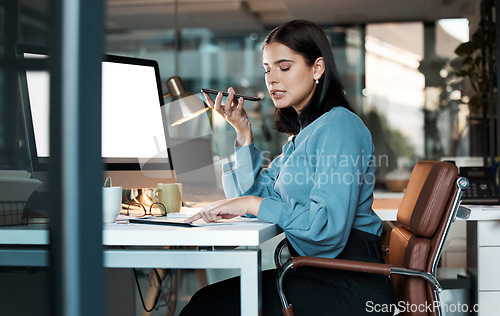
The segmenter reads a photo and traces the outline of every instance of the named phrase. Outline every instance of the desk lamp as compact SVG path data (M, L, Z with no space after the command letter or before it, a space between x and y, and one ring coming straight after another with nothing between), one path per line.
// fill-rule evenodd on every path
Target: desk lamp
M176 126L186 122L211 109L200 99L191 93L186 91L179 76L174 76L166 80L167 87L171 95L172 101L169 105L169 113L168 118L170 126Z
M166 80L166 84L172 100L168 105L169 106L168 119L170 126L176 126L184 123L211 109L202 100L190 92L186 91L179 76L174 76ZM141 204L147 207L153 204L152 200L146 191L149 189L137 189L137 195L136 197L132 191L129 203L136 204Z

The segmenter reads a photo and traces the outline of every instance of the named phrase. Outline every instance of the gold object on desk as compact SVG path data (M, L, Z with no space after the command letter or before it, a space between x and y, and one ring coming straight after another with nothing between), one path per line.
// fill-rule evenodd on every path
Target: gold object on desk
M134 196L133 199L134 202L139 203L143 205L148 207L152 205L154 203L153 202L150 195L146 192L151 191L150 189L143 188L141 189L136 189L137 193L137 196Z

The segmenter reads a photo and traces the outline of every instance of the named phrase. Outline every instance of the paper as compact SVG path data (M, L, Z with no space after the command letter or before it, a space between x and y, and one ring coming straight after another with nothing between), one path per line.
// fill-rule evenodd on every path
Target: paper
M129 222L132 223L147 224L158 225L188 227L199 227L214 226L227 225L231 225L231 223L226 221L220 222L206 223L202 221L198 221L194 223L188 223L184 222L184 218L174 218L164 217L146 216L139 218L129 218Z
M215 222L207 223L202 220L198 220L193 223L185 223L185 217L163 217L147 216L141 217L125 216L121 215L117 218L117 222L122 223L141 224L162 225L167 226L190 227L199 227L222 226L255 225L259 225L265 222L260 221L255 218L248 218L239 216L231 219L225 219Z

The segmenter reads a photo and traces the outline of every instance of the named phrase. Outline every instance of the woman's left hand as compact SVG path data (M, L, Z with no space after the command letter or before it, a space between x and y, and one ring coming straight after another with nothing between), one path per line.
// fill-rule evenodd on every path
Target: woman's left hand
M203 219L206 222L214 222L223 219L229 219L238 216L243 216L249 213L257 216L262 198L254 196L245 196L231 199L215 201L208 206L203 208L200 212L185 220L185 222L193 222L199 219Z

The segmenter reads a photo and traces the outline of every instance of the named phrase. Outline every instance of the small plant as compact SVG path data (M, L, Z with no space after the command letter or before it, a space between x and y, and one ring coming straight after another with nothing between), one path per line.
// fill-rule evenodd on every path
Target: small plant
M496 46L496 25L491 14L487 14L488 7L485 0L481 1L481 20L477 30L471 37L470 41L463 43L456 48L455 53L462 58L462 67L456 71L456 75L468 78L474 94L469 96L470 100L469 107L473 110L483 109L487 111L490 97L496 100L497 73ZM490 96L490 83L492 83L494 91Z
M111 187L112 185L111 178L109 177L107 177L104 184L104 187Z

